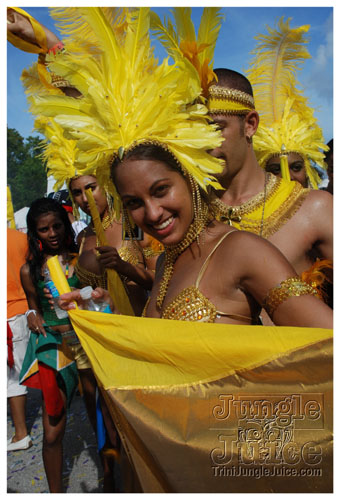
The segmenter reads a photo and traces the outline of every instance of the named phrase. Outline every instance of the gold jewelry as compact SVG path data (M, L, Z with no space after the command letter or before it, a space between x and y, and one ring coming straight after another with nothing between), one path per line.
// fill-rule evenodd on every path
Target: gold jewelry
M318 296L317 290L310 285L303 281L302 281L300 277L293 277L287 279L283 281L277 286L269 290L264 300L263 305L267 312L271 317L278 306L289 298L293 296L312 295Z
M140 262L141 249L139 252L139 255L137 254L136 247L133 243L129 244L131 242L124 242L127 243L123 246L119 248L118 253L122 260L129 263L134 265L138 265Z
M101 221L103 228L104 231L111 226L114 221L114 214L109 211L108 212L101 220ZM96 236L96 245L97 247L100 246L100 242L98 236ZM93 222L92 225L93 227Z
M243 220L244 216L256 210L262 205L262 217L257 231L253 230L251 231L262 236L264 223L264 213L266 201L268 199L275 193L278 188L280 181L280 179L268 173L266 173L265 177L264 190L242 205L236 206L230 206L225 204L217 197L212 201L212 205L214 208L214 214L220 221L232 226L232 221L241 224Z
M161 308L168 289L169 284L173 273L173 268L176 261L180 254L182 253L196 240L198 241L199 236L207 225L213 218L206 203L202 203L201 217L197 218L194 218L187 231L183 239L178 243L174 245L165 246L165 259L163 276L160 285L156 302L158 307Z
M210 114L246 114L255 108L255 106L253 97L249 94L236 89L228 88L216 85L209 86L208 109Z

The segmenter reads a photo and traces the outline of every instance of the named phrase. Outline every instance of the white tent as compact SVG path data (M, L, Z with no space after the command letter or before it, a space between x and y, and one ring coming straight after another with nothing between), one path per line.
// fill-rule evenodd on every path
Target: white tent
M14 213L16 229L26 233L27 229L26 222L26 218L29 207L24 207Z

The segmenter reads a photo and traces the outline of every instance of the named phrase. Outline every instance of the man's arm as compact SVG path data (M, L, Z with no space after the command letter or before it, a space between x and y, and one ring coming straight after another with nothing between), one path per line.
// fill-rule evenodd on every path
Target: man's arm
M333 196L326 191L316 190L312 190L306 198L304 205L308 215L310 223L310 232L314 237L313 246L318 252L320 258L333 260Z

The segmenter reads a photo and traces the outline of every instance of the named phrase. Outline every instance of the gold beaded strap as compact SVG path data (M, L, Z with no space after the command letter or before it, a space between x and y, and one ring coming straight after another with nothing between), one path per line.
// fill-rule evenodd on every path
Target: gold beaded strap
M318 296L316 289L310 285L303 281L302 281L300 277L293 277L287 279L283 281L277 286L269 290L263 302L263 306L269 315L272 316L277 307L286 300L290 297L295 296L310 295L314 295Z

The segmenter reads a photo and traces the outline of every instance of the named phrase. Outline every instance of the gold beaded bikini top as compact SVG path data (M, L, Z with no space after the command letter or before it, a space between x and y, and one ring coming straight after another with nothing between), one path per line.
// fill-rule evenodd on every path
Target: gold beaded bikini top
M217 317L224 316L239 320L248 320L252 322L253 318L246 316L226 312L218 311L213 303L206 297L202 293L199 289L200 282L207 268L213 254L226 237L234 231L225 234L218 242L207 257L199 273L195 284L188 287L181 291L164 310L161 315L161 318L166 319L182 320L189 321L205 322L214 323ZM142 316L145 317L148 304L150 299L147 300Z

